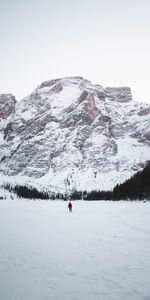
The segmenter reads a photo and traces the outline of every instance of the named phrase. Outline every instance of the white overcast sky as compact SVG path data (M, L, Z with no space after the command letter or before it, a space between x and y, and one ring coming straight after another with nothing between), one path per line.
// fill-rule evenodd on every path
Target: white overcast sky
M94 83L98 83L104 86L131 86L134 100L139 100L150 103L150 0L38 0L0 0L0 93L13 93L18 100L24 97L34 90L42 81L57 78L68 76L82 76Z

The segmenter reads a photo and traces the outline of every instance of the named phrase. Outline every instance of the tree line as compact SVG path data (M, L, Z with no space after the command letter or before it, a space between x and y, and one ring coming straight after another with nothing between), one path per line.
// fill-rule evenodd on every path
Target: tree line
M138 200L149 199L150 201L150 160L143 170L138 172L125 182L121 184L117 184L112 191L100 191L83 192L75 190L69 195L60 193L56 193L44 191L39 191L35 188L29 187L30 186L17 185L13 187L8 184L3 187L8 190L15 193L19 197L31 199L50 199L54 200L56 199L67 200L71 199L72 200L78 200L82 199L90 201L91 200L118 200L125 199L123 200L129 199L133 200L140 199Z
M93 191L89 193L87 193L86 199L89 200L113 200L130 199L132 200L137 199L141 200L145 199L149 199L150 201L150 161L149 161L143 170L138 172L129 179L123 183L121 184L117 184L112 191Z

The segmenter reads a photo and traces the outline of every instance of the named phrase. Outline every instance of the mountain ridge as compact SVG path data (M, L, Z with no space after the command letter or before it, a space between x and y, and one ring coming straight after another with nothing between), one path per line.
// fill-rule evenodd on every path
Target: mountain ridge
M131 89L127 87L112 88L108 87L104 89L100 84L93 85L90 81L86 80L82 77L69 77L59 79L49 80L42 83L28 96L18 102L15 102L15 109L12 104L12 111L5 118L0 116L0 141L1 145L0 158L0 173L3 178L6 176L10 180L30 181L33 185L44 186L48 188L60 191L67 190L91 190L98 189L105 190L112 189L116 184L124 181L145 166L146 162L149 158L150 134L150 107L147 103L134 102L132 99ZM3 109L1 103L5 99L0 96L0 108L3 113ZM13 104L14 99L10 98Z

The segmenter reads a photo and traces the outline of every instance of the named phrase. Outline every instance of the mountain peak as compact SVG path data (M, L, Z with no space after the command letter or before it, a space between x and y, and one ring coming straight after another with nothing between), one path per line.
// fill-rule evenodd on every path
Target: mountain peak
M3 125L0 130L1 138L0 166L1 174L22 176L18 178L27 178L30 182L40 184L54 190L79 189L77 190L109 189L128 178L135 172L142 168L149 157L150 135L149 137L150 119L150 108L148 104L143 104L132 101L131 91L129 87L112 88L108 87L104 89L101 85L93 84L82 77L75 76L45 81L38 86L31 95L18 102L14 112Z

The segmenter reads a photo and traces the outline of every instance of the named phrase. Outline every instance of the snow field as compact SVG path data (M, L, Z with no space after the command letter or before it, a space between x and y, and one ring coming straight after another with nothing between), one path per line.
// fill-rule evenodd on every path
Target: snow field
M150 287L149 283L150 261L150 202L113 202L97 201L93 202L77 201L73 202L73 213L69 213L67 207L67 202L59 201L46 201L16 200L0 200L0 300L100 300L128 300L132 299L137 300L146 300L150 299Z

